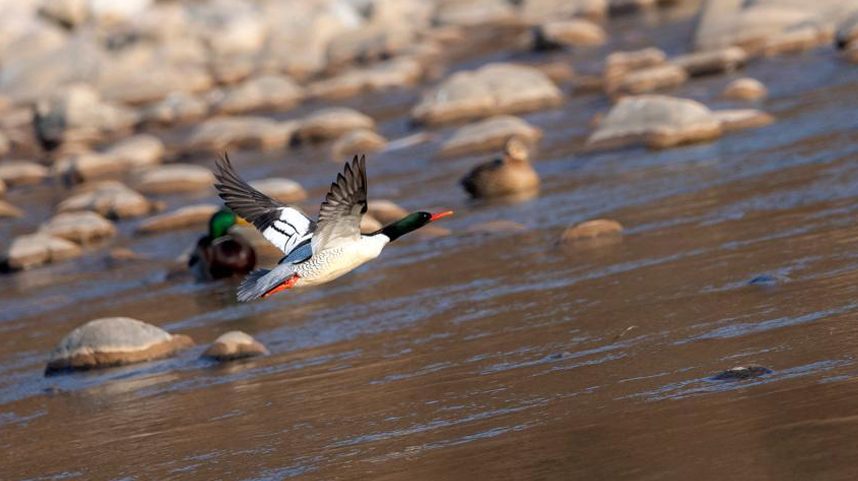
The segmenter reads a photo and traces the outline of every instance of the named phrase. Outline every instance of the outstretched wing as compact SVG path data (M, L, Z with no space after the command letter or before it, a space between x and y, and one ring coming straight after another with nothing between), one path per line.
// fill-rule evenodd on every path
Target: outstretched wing
M346 162L343 173L338 174L336 182L332 183L330 189L321 205L315 233L312 239L312 249L314 253L348 242L360 240L360 224L362 216L367 210L367 184L365 168L365 156L359 158L355 156L351 164Z
M288 255L295 247L312 237L316 224L298 208L281 203L267 196L248 184L237 175L227 155L225 154L217 160L215 176L217 181L215 187L227 206L239 216L254 224L267 240Z

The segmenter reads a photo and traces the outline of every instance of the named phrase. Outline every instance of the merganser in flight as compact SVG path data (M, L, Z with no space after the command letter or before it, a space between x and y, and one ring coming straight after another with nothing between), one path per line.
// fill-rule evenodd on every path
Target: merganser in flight
M261 269L251 272L238 287L238 300L243 302L266 297L296 286L311 286L329 282L351 271L379 255L385 245L440 218L451 215L452 211L433 214L426 212L415 212L370 234L361 234L359 226L362 216L367 210L367 182L364 156L354 158L332 184L321 206L318 218L315 222L297 207L284 204L272 199L250 186L236 174L228 157L224 155L216 164L216 190L229 208L241 217L254 224L267 240L283 251L285 255L274 269Z

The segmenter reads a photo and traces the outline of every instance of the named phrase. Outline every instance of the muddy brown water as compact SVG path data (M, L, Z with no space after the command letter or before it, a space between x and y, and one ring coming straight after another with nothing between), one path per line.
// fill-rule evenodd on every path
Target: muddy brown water
M389 247L379 259L328 285L249 304L234 303L235 282L200 285L186 279L164 280L170 260L201 234L193 229L158 236L133 237L134 220L120 223L119 245L129 247L151 260L116 264L105 260L106 248L94 248L82 259L0 278L0 479L477 479L751 479L854 479L858 473L858 322L858 71L826 48L809 53L759 60L737 74L697 79L673 92L721 108L739 105L717 99L729 80L746 74L764 81L772 95L759 106L779 119L772 126L729 134L716 142L662 151L630 150L581 154L591 115L609 105L599 93L573 92L565 106L524 116L547 131L534 165L545 183L539 197L515 204L468 203L455 180L485 156L442 160L432 158L438 141L370 157L370 196L389 198L410 209L453 208L449 237L410 237ZM91 318L128 315L193 337L200 345L172 359L109 370L46 378L41 375L48 353L66 332ZM654 44L676 53L688 45L692 22L612 23L612 42L602 50L537 56L499 51L461 60L454 68L491 59L572 60L584 71L608 50ZM299 180L317 200L338 168L322 145L278 153L235 152L235 164L250 179L282 174ZM197 359L207 343L236 328L263 340L272 356L223 366ZM379 118L381 132L394 139L410 132L404 115L417 91L375 94L348 101ZM0 223L2 238L31 230L65 194L50 185L10 192L11 202L27 208L28 217ZM594 217L615 218L628 228L622 239L560 247L555 244L565 226ZM466 233L468 226L491 220L514 220L527 226L526 232L490 235ZM712 380L723 369L748 364L766 365L772 373L741 381ZM172 206L214 199L212 192L163 198Z

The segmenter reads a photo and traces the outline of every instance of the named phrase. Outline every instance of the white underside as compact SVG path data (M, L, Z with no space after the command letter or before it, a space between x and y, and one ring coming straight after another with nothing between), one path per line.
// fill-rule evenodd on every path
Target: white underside
M374 236L362 236L358 242L351 242L316 253L308 260L298 265L296 271L299 276L296 286L311 286L329 282L353 270L368 261L377 257L389 240L385 235L376 235Z

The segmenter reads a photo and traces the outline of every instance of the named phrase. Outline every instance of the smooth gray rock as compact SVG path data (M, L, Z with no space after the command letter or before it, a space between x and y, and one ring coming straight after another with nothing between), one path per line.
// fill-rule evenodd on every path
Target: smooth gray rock
M259 356L269 354L268 349L262 344L246 333L239 331L232 331L219 336L211 346L201 356L222 362Z

